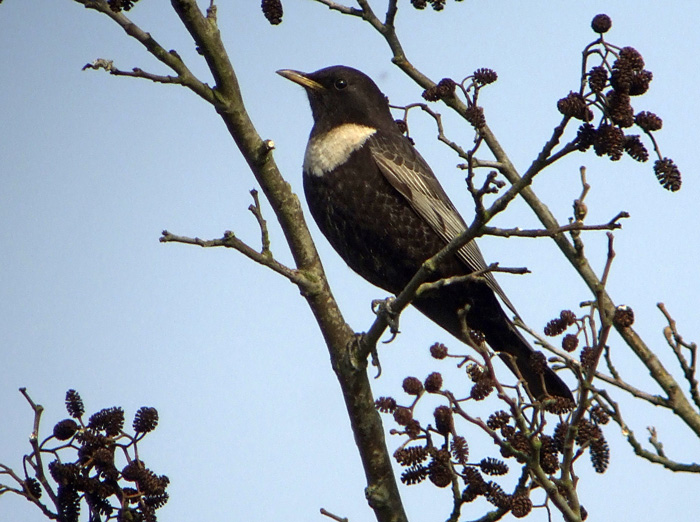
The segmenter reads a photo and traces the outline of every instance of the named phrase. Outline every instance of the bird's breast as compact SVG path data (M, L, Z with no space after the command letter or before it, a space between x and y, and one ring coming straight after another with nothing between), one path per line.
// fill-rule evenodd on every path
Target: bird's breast
M387 181L376 164L369 148L365 146L351 153L346 161L320 175L315 175L306 168L304 174L304 186L307 202L314 218L320 229L335 249L350 267L373 284L395 293L401 290L427 258L434 254L444 246L444 242ZM461 265L455 260L449 271L459 270Z
M357 150L373 135L377 132L376 128L351 123L347 123L338 126L324 133L312 136L308 142L304 160L304 171L313 176L321 176L348 161L353 152Z

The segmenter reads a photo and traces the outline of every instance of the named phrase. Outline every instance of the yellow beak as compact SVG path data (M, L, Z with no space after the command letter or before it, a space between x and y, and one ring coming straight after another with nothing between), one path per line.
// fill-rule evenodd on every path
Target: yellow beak
M284 69L276 71L279 75L285 78L306 88L314 90L325 90L325 87L319 83L309 78L303 73L299 71L288 69Z

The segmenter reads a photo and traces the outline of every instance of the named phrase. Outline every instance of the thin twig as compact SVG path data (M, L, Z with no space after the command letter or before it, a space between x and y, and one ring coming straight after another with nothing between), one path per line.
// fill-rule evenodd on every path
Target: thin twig
M483 160L476 158L472 158L473 167L478 168L489 168L497 170L500 172L503 166L500 162L491 160ZM466 166L458 165L458 167L462 168L466 168Z
M658 456L663 457L661 458L666 458L665 452L663 448L663 444L658 438L658 434L655 427L648 427L647 430L650 434L649 441L654 448Z
M469 160L470 157L468 152L458 144L447 137L444 132L441 114L436 112L426 104L417 102L402 106L391 106L392 108L404 110L404 121L406 121L410 110L415 108L419 108L424 112L430 115L435 122L438 132L437 139L445 144L455 152L456 152L458 156L465 160Z
M334 520L337 522L349 522L349 519L345 517L341 517L334 514L328 511L321 507L320 512L321 514Z
M259 225L261 232L261 254L264 256L271 256L269 234L266 221L263 217L259 199L258 191L254 189L250 191L252 198L253 196L254 203L248 207L249 211L254 215Z
M601 280L601 291L605 288L610 272L612 265L613 260L616 254L613 247L614 235L610 232L607 233L608 243L608 253L605 266ZM602 314L602 307L599 307L599 308Z
M679 471L696 473L700 473L700 464L696 463L680 463L659 455L658 453L646 450L636 438L632 429L624 422L619 405L609 395L606 390L597 390L597 394L605 399L612 410L611 418L620 426L623 434L632 448L635 454L653 463L659 464L672 471Z
M331 10L337 11L343 14L354 16L363 17L363 11L359 9L341 4L338 3L331 0L313 0L316 2L322 4L326 6Z
M467 282L475 282L484 280L483 276L488 273L495 272L523 275L531 272L525 267L500 267L497 262L491 264L485 268L466 275L443 278L434 282L427 282L420 285L416 292L416 296L436 290L449 285Z
M149 33L144 31L121 12L113 11L105 0L75 0L87 8L95 10L109 17L115 22L131 37L138 41L159 61L177 73L177 80L167 80L168 76L153 75L145 72L138 68L133 69L131 73L117 69L112 66L108 68L103 64L112 63L108 60L99 59L92 63L97 66L89 65L85 68L97 69L102 68L113 74L143 78L162 83L175 83L183 85L211 104L215 104L216 98L212 89L206 84L198 80L192 73L178 54L173 51L168 51L159 44Z
M613 378L618 381L622 381L621 377L615 366L612 361L611 351L607 345L604 349L604 356L606 363L606 365L610 372Z
M670 408L670 406L665 398L645 392L618 378L612 377L596 370L595 377L624 391L635 397L643 400L655 406ZM569 367L580 373L581 371L581 365L579 361L570 354L562 350L557 348L550 343L536 331L531 328L524 323L520 319L516 318L513 323L519 328L525 331L536 339L536 343L540 346L559 357Z
M25 387L18 389L31 406L34 413L34 420L33 429L29 439L30 444L33 450L32 454L35 459L35 471L36 477L46 490L54 505L58 506L58 499L44 472L44 467L41 455L41 449L38 442L40 422L42 414L44 410L43 406L35 403L29 395ZM41 507L43 504L36 502L37 505Z
M388 27L394 27L395 18L398 10L398 0L389 0L384 25Z
M504 229L493 227L484 226L482 230L484 235L490 235L502 237L528 237L532 238L539 237L552 237L557 234L574 231L592 231L620 229L623 225L618 221L630 217L627 212L622 211L607 223L596 225L585 225L580 222L573 222L567 225L561 226L553 230L537 229L522 229L518 228Z
M234 233L230 231L226 231L223 237L219 239L204 240L195 236L194 238L172 234L164 229L159 241L163 243L179 243L199 246L205 248L219 247L232 248L240 252L247 257L260 264L265 266L282 275L292 282L303 286L307 279L298 271L290 268L278 262L269 254L259 252L236 237Z
M697 343L687 343L678 332L675 320L672 317L663 303L658 303L657 306L661 311L668 322L668 326L664 328L664 335L668 344L674 353L684 374L685 379L689 382L691 397L696 405L700 410L700 392L697 377L696 379L697 359ZM689 350L691 359L689 364L681 349L685 348Z
M90 69L95 70L103 69L107 71L112 75L147 79L156 83L184 85L184 82L182 78L178 76L170 76L158 75L147 72L140 68L134 68L130 71L121 70L115 67L112 60L98 59L83 66L82 70Z

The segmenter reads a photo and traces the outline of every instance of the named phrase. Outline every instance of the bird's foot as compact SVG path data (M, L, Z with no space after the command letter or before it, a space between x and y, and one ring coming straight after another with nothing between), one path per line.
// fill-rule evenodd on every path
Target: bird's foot
M353 340L350 347L351 351L353 354L353 365L358 369L364 366L364 361L360 362L358 359L360 353L366 353L364 345L366 333L355 333ZM379 378L382 372L381 364L380 363L376 344L370 348L371 364L378 369L375 378Z
M381 341L385 344L392 342L400 332L399 329L399 315L393 310L392 306L396 299L396 298L392 296L385 299L378 299L371 302L372 311L378 316L383 317L388 324L391 336L387 341Z

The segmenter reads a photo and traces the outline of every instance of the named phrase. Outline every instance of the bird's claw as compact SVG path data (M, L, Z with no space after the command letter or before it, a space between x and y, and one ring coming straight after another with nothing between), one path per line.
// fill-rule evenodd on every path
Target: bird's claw
M372 366L377 367L377 373L375 379L380 377L382 370L381 364L379 360L378 352L375 344L370 350L371 362ZM364 351L362 346L365 341L365 333L356 333L352 342L352 348L354 348L356 353Z
M392 308L392 306L395 301L395 297L392 296L385 299L381 299L373 300L371 304L372 310L377 316L382 316L388 324L391 335L389 339L381 342L385 344L391 343L397 336L399 332L399 316Z

